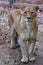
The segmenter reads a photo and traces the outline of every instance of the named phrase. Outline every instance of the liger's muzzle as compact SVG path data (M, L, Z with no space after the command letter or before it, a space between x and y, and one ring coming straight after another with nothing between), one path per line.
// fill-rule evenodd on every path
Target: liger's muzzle
M32 21L31 17L26 17L25 22L27 23L31 23Z

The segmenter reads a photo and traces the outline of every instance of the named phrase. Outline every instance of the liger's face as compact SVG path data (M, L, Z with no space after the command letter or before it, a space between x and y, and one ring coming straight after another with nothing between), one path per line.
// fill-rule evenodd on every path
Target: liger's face
M27 8L25 8L22 10L21 11L22 16L24 16L26 22L31 22L32 20L31 21L30 9L26 7Z

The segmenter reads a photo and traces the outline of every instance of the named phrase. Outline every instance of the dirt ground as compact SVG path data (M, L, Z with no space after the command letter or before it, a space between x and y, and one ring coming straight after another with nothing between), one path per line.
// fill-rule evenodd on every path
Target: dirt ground
M43 20L42 21L40 24L39 22L38 29L38 33L37 40L36 44L38 48L38 51L36 57L36 61L34 62L28 62L27 64L21 63L20 58L21 60L21 52L20 48L12 49L10 49L10 31L5 25L1 25L0 23L0 65L43 65L43 24ZM42 16L42 20L43 18Z

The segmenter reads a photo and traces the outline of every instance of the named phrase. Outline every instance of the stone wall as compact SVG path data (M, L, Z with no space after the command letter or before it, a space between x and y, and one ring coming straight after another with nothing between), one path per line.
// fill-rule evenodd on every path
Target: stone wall
M32 4L30 3L35 4L43 4L43 0L16 0L16 2L21 2L26 3L24 2L29 3Z
M35 4L43 4L43 0L16 0L16 2L21 2L19 3L23 2L21 3L27 3L32 4L30 3ZM1 1L11 1L9 0L0 0Z

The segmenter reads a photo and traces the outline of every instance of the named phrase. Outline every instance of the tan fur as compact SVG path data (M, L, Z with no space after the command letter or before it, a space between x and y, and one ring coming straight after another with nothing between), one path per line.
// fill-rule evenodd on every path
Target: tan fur
M10 11L9 18L9 23L13 25L10 26L13 27L14 26L19 35L21 31L20 29L21 27L21 22L20 22L22 14L21 15L21 10L20 9L17 9L13 10L11 13ZM25 25L24 27L25 23L23 23L23 27L25 28Z
M21 52L22 52L22 60L21 60L22 62L27 62L28 61L28 57L27 57L26 44L25 43L28 41L28 43L32 43L30 44L30 48L28 48L28 54L29 54L29 58L31 62L31 60L33 61L35 58L33 56L34 47L36 43L36 39L37 39L38 25L37 25L37 20L36 19L37 16L36 16L37 13L36 13L35 7L33 9L29 9L30 8L24 7L25 8L15 9L11 11L9 15L9 24L11 29L11 35L12 35L12 39L11 39L11 48L13 44L15 43L13 42L14 38L13 37L15 34L13 33L14 32L14 28L16 30L17 33L19 38L18 41L21 47ZM28 24L26 23L27 21L26 21L28 16L32 20L31 24ZM28 21L30 23L30 21ZM25 19L26 19L26 20ZM30 26L31 26L31 27ZM12 39L13 39L13 40Z
M38 28L36 17L34 13L36 12L32 13L31 12L33 12L35 10L35 6L32 10L31 8L30 10L30 13L28 8L25 8L23 5L23 8L22 6L21 9L20 9L14 9L11 13L10 11L9 18L10 22L9 20L10 24L10 26L13 27L15 27L16 30L19 35L22 31L20 29L22 28L20 28L22 24L21 23L20 21L22 16L21 11L22 8L23 9L24 8L24 12L25 10L26 12L28 13L26 14L31 13L29 14L31 18L32 19L32 23L33 33L33 37L32 38L34 38L35 34L36 32L37 34ZM24 27L23 31L25 32L26 28L25 22L24 24L23 22L23 27ZM32 16L32 14L33 14L33 15ZM17 19L18 19L18 20L17 21ZM29 40L30 42L30 39ZM34 39L32 39L32 40L33 40Z
M37 20L36 19L37 15L36 11L37 12L39 8L40 7L37 6L33 7L33 9L30 9L30 13L33 23L32 21L32 25L34 32L37 32L38 30ZM32 12L33 12L33 13L32 14ZM36 14L36 15L35 16L35 14Z
M38 29L37 18L36 20L37 16L38 15L34 15L38 13L36 13L38 9L38 6L34 6L36 7L31 8L29 12L30 12L30 16L32 20L32 27L33 33L33 37L28 39L28 40L30 43L35 40L36 40L35 34L37 36Z

